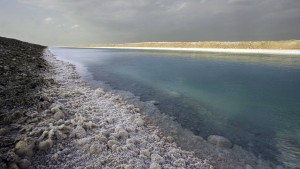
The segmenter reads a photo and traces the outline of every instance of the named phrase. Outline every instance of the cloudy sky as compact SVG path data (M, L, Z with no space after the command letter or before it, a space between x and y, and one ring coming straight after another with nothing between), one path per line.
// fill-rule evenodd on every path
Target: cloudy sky
M143 42L148 41L208 41L212 40L229 41L252 40L275 40L300 39L300 0L184 0L76 0L0 0L0 36L11 37L51 46L105 43Z

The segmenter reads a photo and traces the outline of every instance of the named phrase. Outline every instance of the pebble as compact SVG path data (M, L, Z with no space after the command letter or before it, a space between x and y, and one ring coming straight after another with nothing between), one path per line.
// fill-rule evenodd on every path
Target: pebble
M107 144L111 149L113 145L119 143L115 140L109 140L107 143Z
M18 142L17 143L15 146L15 153L20 156L26 156L30 157L33 156L33 152L34 144L33 142L29 141L30 140L26 138L25 140L22 140Z
M84 128L82 126L78 125L77 126L74 130L73 132L74 132L76 138L84 138L86 136L86 132Z
M140 118L135 121L135 123L138 124L136 125L140 127L144 125L144 120Z
M158 164L154 162L150 164L150 168L148 169L161 169L161 166Z
M51 139L47 139L47 140L40 142L38 146L39 149L45 151L49 149L53 146L53 141Z

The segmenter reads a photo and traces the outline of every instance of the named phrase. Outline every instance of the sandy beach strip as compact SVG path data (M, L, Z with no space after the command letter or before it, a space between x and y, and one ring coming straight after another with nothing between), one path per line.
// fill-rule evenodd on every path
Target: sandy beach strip
M225 53L235 53L254 54L263 54L282 55L300 55L300 50L280 50L260 49L229 49L209 48L167 48L147 47L83 47L86 48L90 48L109 49L124 49L143 50L154 50L173 51L180 51L199 52L206 52Z

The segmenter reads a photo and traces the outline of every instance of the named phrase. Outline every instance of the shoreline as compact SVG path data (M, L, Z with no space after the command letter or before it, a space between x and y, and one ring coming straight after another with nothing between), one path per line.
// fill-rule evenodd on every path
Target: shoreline
M78 169L93 168L120 168L124 169L143 168L157 169L190 168L210 169L227 168L245 168L270 169L279 166L270 162L256 157L250 152L222 137L216 136L205 139L185 129L171 117L161 113L152 101L144 102L140 101L138 96L126 91L109 90L100 88L94 89L79 74L76 66L65 61L57 59L47 47L40 57L47 64L47 68L38 74L48 83L44 86L38 86L42 88L37 94L39 101L36 106L24 110L24 114L18 118L12 120L10 125L1 124L1 132L0 137L4 144L1 143L0 168L51 168L74 168ZM9 144L5 143L8 139L12 139Z
M263 54L282 55L300 55L300 50L292 50L280 49L276 50L270 49L231 49L211 48L167 48L161 47L163 48L157 47L77 47L80 48L105 49L120 49L139 50L153 50L160 51L158 50L167 51L178 51L197 52L204 52L223 53L232 53L251 54Z
M141 168L146 168L155 169L176 167L183 168L196 168L211 169L213 168L208 160L196 157L193 152L181 150L174 142L173 139L162 134L160 129L149 121L139 108L129 103L117 94L110 91L104 91L100 88L94 90L77 74L75 65L57 59L48 51L45 52L45 58L51 66L49 72L45 74L45 78L53 78L57 84L44 91L44 94L51 98L53 102L49 108L43 112L47 119L37 125L36 128L43 127L44 131L39 137L38 150L32 160L32 165L41 168L74 168L78 169L85 168L122 168L126 169ZM52 141L51 146L44 147L43 143Z
M173 118L165 114L161 113L159 109L154 105L155 103L151 101L144 102L139 100L139 97L134 95L128 91L114 90L109 87L104 89L105 93L110 93L120 98L127 104L132 105L137 108L142 116L146 119L151 121L151 126L156 126L161 132L161 137L165 138L165 140L172 140L180 148L187 151L193 152L197 158L203 159L207 159L206 161L215 168L221 168L225 166L228 168L236 168L253 167L259 169L273 168L277 165L256 157L251 153L245 150L241 147L234 144L229 148L220 147L212 144L205 139L200 136L192 134L194 133L181 127L181 125L175 122ZM68 61L63 60L62 62L66 64ZM77 66L75 65L77 70Z

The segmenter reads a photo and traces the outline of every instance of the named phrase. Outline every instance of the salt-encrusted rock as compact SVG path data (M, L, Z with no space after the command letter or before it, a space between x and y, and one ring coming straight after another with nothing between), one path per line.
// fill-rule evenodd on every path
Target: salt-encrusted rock
M96 124L92 123L92 121L87 122L89 123L84 123L85 128L87 129L91 129L97 126Z
M150 151L148 149L144 149L140 151L140 154L146 157L150 157Z
M67 135L60 131L61 130L56 130L55 132L57 139L62 140L67 138Z
M131 144L135 144L135 141L132 139L127 139L126 142L126 144L130 144L131 142Z
M135 113L139 113L140 111L140 109L138 108L133 108L132 112L133 111Z
M76 118L75 116L75 122L79 125L83 125L84 124L84 120L85 120L81 113L77 113L75 114Z
M102 152L104 150L104 146L99 144L92 144L90 147L89 151L91 154L98 153Z
M160 164L165 162L164 158L157 154L152 154L151 157L151 162L159 163Z
M166 141L170 143L174 142L174 138L170 136L168 136L167 138L166 136Z
M19 168L21 169L25 169L30 168L28 167L32 164L31 163L30 161L26 159L23 159L19 161L18 164Z
M57 125L61 125L64 124L64 120L62 119L58 120L56 123Z
M152 162L149 169L161 169L161 167L158 163Z
M127 144L126 143L126 147L131 150L134 150L135 148L135 144L131 143Z
M28 138L25 138L25 139L18 142L15 146L15 153L20 156L26 156L30 157L34 155L33 154L34 142Z
M70 125L71 123L71 121L69 120L67 120L63 123L66 125Z
M45 151L51 148L52 148L53 144L53 141L51 139L47 139L47 140L40 142L38 146L39 150L41 150Z
M62 111L60 110L56 112L53 117L54 117L55 120L60 120L64 118L64 115Z
M139 118L134 122L138 125L136 126L140 126L139 127L144 125L144 120L140 118Z
M219 147L227 148L231 148L232 146L232 145L231 141L226 138L222 136L214 135L210 135L207 140L210 143Z
M52 113L57 113L55 112L61 111L62 107L59 105L55 105L54 107L50 106L52 107L51 110Z
M128 137L128 132L124 129L120 127L116 127L115 130L115 131L120 139L121 138L127 139Z
M44 139L48 134L48 131L44 131L41 135L38 140L40 140L40 141Z
M85 130L82 126L78 125L77 126L74 130L73 132L74 132L76 138L82 138L86 136L86 131Z
M105 94L105 93L102 88L99 88L95 90L95 94L98 96L101 96Z
M130 165L126 165L125 164L124 169L131 169L134 168Z
M59 126L58 127L59 130L63 130L65 126L65 124L62 124Z
M115 144L111 146L112 151L115 152L117 150L118 146Z
M185 160L183 158L179 158L181 159L176 159L178 160L174 161L174 165L177 167L185 167L186 165Z
M60 154L56 153L52 155L51 160L56 161L60 160L59 159L59 155Z
M113 145L119 143L115 140L109 140L107 143L107 144L111 149Z
M107 142L107 138L105 136L101 135L97 135L94 137L95 141L99 141L101 143L106 143Z

